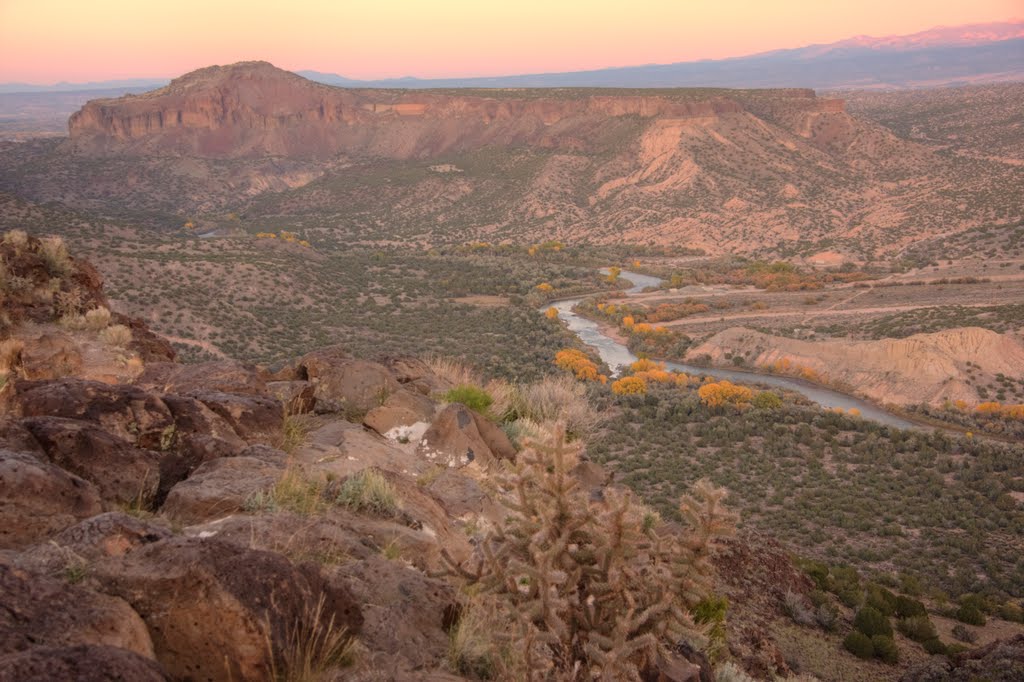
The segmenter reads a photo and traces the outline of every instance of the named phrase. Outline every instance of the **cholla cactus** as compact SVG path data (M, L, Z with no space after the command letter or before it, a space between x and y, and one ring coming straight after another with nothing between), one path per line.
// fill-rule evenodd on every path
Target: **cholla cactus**
M519 462L509 481L514 490L513 512L480 547L474 561L458 565L445 555L452 572L494 599L519 626L510 649L524 656L525 673L536 679L639 680L643 672L672 657L668 646L700 633L689 612L708 592L711 572L707 557L710 540L731 530L732 518L720 508L724 492L702 481L695 488L696 497L683 499L679 508L689 527L681 534L658 534L655 517L634 503L631 494L611 489L588 495L570 473L578 458L578 448L566 444L563 429L558 429L550 445L533 444L519 455Z

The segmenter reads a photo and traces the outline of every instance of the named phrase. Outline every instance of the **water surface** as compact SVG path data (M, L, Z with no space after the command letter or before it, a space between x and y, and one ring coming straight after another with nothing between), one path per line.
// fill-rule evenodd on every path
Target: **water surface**
M749 371L742 371L713 367L703 367L675 362L665 362L667 369L698 375L707 375L737 383L756 384L796 391L826 409L841 408L845 411L855 408L861 412L861 417L894 427L920 429L919 425L897 416L869 402L826 388L794 378ZM598 324L573 312L573 307L584 299L578 298L553 303L545 308L556 308L560 319L587 345L595 349L601 358L615 374L638 359L627 347L604 334ZM619 276L635 285L625 291L630 296L642 292L646 287L659 286L661 282L659 278L623 270Z

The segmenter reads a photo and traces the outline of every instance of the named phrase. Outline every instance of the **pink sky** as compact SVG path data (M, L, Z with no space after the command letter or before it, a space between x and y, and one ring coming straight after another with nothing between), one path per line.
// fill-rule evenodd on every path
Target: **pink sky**
M767 50L831 42L860 34L880 36L911 33L942 25L1003 21L1022 14L1023 0L518 0L511 2L484 0L181 0L163 3L144 3L115 0L0 0L0 81L43 83L141 77L172 77L199 67L260 58L290 70L313 69L358 78L467 76L559 71L737 56Z

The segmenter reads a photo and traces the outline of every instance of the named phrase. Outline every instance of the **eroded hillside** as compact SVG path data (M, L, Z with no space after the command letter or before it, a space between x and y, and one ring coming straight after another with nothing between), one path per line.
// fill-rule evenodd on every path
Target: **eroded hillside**
M923 238L1019 219L1024 213L1018 191L1024 169L989 159L948 154L846 111L842 100L822 98L807 90L719 90L524 89L439 91L347 90L313 83L263 62L201 69L149 94L91 102L71 118L69 141L44 140L6 147L0 187L35 201L53 201L108 216L127 216L166 232L189 222L206 229L261 231L269 223L338 245L359 241L435 244L486 241L648 242L703 249L712 253L761 251L797 245L807 253L834 247L866 258L883 254Z

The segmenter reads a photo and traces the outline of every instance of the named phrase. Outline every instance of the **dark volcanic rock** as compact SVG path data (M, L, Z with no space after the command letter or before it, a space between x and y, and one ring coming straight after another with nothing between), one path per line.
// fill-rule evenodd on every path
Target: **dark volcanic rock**
M161 449L174 427L174 420L166 405L157 394L130 385L113 385L95 381L68 378L52 381L19 381L16 385L16 403L24 417L54 416L94 422L113 434L143 448Z
M118 647L89 645L79 645L66 647L34 647L26 651L0 656L0 682L164 682L167 678L159 664L135 653Z
M94 484L105 501L124 504L147 503L155 498L160 478L160 454L151 451L137 448L90 422L54 417L25 418L24 423L44 449L49 461Z
M137 613L122 599L98 593L43 575L28 572L0 560L0 629L0 654L23 651L33 646L64 646L80 644L94 644L114 646L132 651L149 658L153 658L153 647L147 628Z
M247 500L256 493L267 491L279 480L284 471L286 454L281 453L277 461L245 456L218 459L202 464L185 480L180 482L170 490L162 509L171 519L187 524L192 524L223 517L242 510Z
M308 632L318 620L321 628L333 621L334 626L357 635L364 619L353 596L340 584L326 582L312 563L296 567L280 555L247 549L214 539L175 538L144 546L122 557L98 562L90 573L106 592L125 598L144 619L152 635L156 657L172 677L180 679L241 680L269 678L271 670L271 654L267 647L268 636L278 655L297 630Z
M92 484L32 455L0 449L0 549L23 547L44 539L76 523L80 520L100 513L102 509L99 493Z

